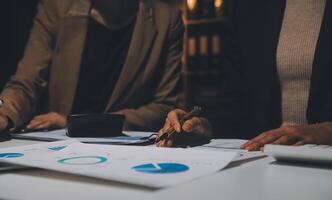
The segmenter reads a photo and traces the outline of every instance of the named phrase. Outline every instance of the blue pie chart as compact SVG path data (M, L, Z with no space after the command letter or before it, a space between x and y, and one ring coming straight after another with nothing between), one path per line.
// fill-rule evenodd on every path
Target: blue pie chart
M152 174L162 174L177 173L184 172L189 170L189 167L186 165L178 163L160 163L152 164L154 163L149 163L147 164L139 165L132 168L133 169L138 172Z
M76 157L71 157L62 159L57 161L58 163L70 165L94 165L106 162L107 160L107 158L106 157L98 156L80 156Z
M21 153L0 153L0 159L3 158L15 158L22 157L25 155Z
M56 146L54 147L50 147L47 149L54 151L60 151L67 147L68 146Z

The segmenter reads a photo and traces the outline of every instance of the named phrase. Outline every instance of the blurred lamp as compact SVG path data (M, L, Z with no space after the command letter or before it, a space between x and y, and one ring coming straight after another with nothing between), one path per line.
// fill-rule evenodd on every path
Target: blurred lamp
M189 11L193 11L197 8L198 4L198 0L187 0L187 7Z

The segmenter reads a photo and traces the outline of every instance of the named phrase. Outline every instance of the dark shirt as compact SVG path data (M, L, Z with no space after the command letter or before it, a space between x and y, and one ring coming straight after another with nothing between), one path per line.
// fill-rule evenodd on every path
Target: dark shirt
M74 102L72 109L72 114L95 113L100 113L104 112L110 97L113 91L126 59L133 32L136 19L132 21L129 25L119 30L112 30L100 24L90 17L89 21L85 45L83 53L79 79L76 91Z

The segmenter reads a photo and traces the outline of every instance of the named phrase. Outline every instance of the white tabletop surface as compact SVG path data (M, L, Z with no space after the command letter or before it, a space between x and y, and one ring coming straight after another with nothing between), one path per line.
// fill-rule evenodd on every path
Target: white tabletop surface
M193 200L198 199L215 200L252 200L278 200L282 199L287 200L332 200L332 168L307 166L284 164L275 163L273 158L267 157L248 162L234 163L226 169L217 173L185 184L170 188L160 190L156 190L124 184L56 172L36 169L10 172L0 172L0 199L31 199L35 200L42 199L83 199L113 199L117 200L124 199L146 200L153 199L163 200L178 199L188 199ZM12 141L0 143L0 148L32 144L37 142L20 140L12 140Z

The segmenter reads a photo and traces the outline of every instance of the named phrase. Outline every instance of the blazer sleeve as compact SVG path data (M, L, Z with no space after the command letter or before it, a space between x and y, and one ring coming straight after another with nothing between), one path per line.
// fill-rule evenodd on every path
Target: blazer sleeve
M161 128L164 121L168 113L177 106L178 102L178 97L180 85L181 69L181 62L183 41L183 37L184 29L181 16L181 12L177 11L172 17L168 37L166 43L167 43L166 58L166 62L163 62L163 70L159 73L162 73L161 79L158 80L158 83L152 99L149 104L144 105L136 109L126 109L116 112L117 114L121 114L126 115L125 130L134 130L157 131Z
M218 105L218 121L214 125L213 123L214 135L215 138L231 138L235 137L241 133L243 128L241 124L243 124L245 109L245 85L244 87L245 78L243 70L243 65L241 57L241 52L239 44L239 38L237 38L236 7L236 0L229 4L229 11L227 31L224 41L223 50L221 74L220 80L221 79L219 88L220 88L217 101Z
M38 104L39 98L48 85L49 68L53 52L53 49L55 41L55 34L56 21L54 15L49 12L48 4L45 0L41 0L38 6L38 12L34 20L33 25L24 55L20 62L16 73L9 81L6 85L0 96L1 99L4 100L4 105L0 110L0 114L8 117L12 121L14 128L21 125L29 120L33 115Z

